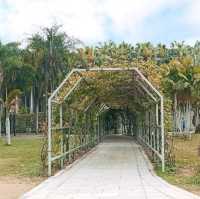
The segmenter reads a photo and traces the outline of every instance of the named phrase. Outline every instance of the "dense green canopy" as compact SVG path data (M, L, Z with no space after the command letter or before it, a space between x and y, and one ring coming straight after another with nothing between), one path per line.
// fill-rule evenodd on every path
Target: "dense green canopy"
M194 111L199 107L200 70L200 42L197 41L194 46L187 45L183 42L174 42L168 47L164 44L153 45L149 42L134 45L124 42L117 44L111 41L105 42L92 47L86 47L79 40L69 36L65 32L61 32L61 26L56 25L46 28L28 38L26 47L22 49L19 42L4 44L0 42L0 96L5 102L8 95L17 89L21 91L20 112L47 112L47 99L58 86L72 68L112 67L138 67L147 78L158 90L164 94L166 100L174 101L174 95L176 95L178 102L182 103L189 100ZM144 104L149 101L148 98L143 99L143 90L135 85L135 78L130 78L131 74L122 75L118 75L107 73L93 76L92 72L89 77L84 77L85 80L81 81L81 89L77 90L73 95L79 101L89 101L90 95L92 99L97 94L100 101L105 101L114 107L127 106L129 101L134 102L137 108L137 104ZM77 74L68 83L73 84L81 75ZM80 96L83 92L88 98L83 100ZM72 106L76 106L76 102L70 97L71 101L73 101ZM139 95L141 101L138 100L137 95Z
M84 110L91 101L95 99L97 102L106 104L109 107L113 109L119 109L128 107L134 109L135 111L139 110L143 108L144 109L152 103L153 101L151 97L146 90L150 89L149 91L152 95L156 99L155 93L147 86L134 70L128 70L124 67L124 71L116 71L110 70L104 71L100 70L92 71L81 71L72 73L68 80L64 83L62 88L58 92L53 100L55 102L59 104L64 102L69 103L71 107L75 107L80 110ZM71 90L72 92L68 97L68 95Z

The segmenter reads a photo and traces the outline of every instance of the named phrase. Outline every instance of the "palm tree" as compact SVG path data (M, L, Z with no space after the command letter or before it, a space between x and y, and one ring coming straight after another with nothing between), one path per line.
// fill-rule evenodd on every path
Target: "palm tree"
M193 96L193 92L195 84L194 68L184 59L183 59L179 61L177 60L170 61L171 67L168 72L164 79L164 86L166 90L166 92L171 94L172 97L173 95L174 111L174 131L178 131L176 130L182 131L183 129L183 120L184 122L184 127L186 131L189 131L192 124L191 121L191 115Z
M57 86L61 80L62 80L69 70L71 66L71 55L74 55L75 48L79 41L75 39L60 31L61 26L54 25L52 26L43 28L41 33L38 33L32 36L28 41L29 43L26 50L26 57L25 62L28 63L34 67L36 72L35 80L33 83L32 90L34 90L34 95L36 110L36 115L38 115L39 105L40 103L43 111L47 118L47 101L50 94Z

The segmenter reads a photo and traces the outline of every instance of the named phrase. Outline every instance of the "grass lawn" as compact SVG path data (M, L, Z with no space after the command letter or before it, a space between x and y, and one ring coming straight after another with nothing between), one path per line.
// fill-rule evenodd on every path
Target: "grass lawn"
M200 195L200 143L200 134L193 134L191 140L185 140L184 138L176 137L174 139L174 150L176 162L176 171L174 172L168 172L162 173L159 168L156 170L159 176L163 177L164 179L173 184L184 188L190 191L199 195Z
M42 144L42 138L35 136L19 136L21 137L16 137L12 138L12 144L11 146L5 145L5 141L4 138L0 138L0 176L7 176L24 177L28 177L39 176L41 172L40 152Z

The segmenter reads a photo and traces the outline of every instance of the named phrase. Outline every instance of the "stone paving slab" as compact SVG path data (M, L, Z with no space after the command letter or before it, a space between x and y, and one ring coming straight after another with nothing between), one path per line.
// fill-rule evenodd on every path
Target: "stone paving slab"
M154 174L151 164L144 153L140 145L138 145L132 138L121 136L113 136L107 138L101 143L91 152L79 160L70 168L64 170L55 176L51 177L29 192L23 195L20 199L130 199L200 199L200 197L172 185L171 185L159 177Z

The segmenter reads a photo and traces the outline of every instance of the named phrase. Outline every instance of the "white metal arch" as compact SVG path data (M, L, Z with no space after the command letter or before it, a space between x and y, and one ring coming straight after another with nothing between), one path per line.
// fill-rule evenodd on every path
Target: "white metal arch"
M138 82L138 86L143 89L144 92L155 102L156 108L156 128L160 128L161 143L160 150L159 152L158 147L155 147L155 140L154 141L154 147L147 138L147 140L143 137L141 132L138 132L137 138L140 141L150 148L160 159L162 164L162 171L164 171L165 167L164 141L164 112L163 97L161 94L136 67L133 67L129 68L100 68L78 69L72 69L72 70L66 77L53 93L51 95L48 100L48 175L50 176L52 172L51 173L52 162L57 159L62 158L67 153L54 157L52 157L52 139L51 141L52 133L52 128L53 130L51 119L52 121L52 103L59 103L54 99L62 87L64 87L69 78L75 73L79 74L80 78L78 79L77 80L70 90L66 92L63 100L66 100L77 86L79 86L79 85L84 78L84 76L80 75L81 74L87 73L89 71L99 72L106 71L134 71L138 76L139 77ZM60 128L62 128L62 104L60 104ZM101 112L103 109L108 108L105 104L102 104L101 108L100 106L99 112ZM159 116L159 112L160 114L160 125L158 120ZM92 105L92 104L94 100L92 100L90 105L88 106ZM88 109L89 107L85 108ZM66 152L69 153L71 152ZM155 135L154 138L155 139Z

